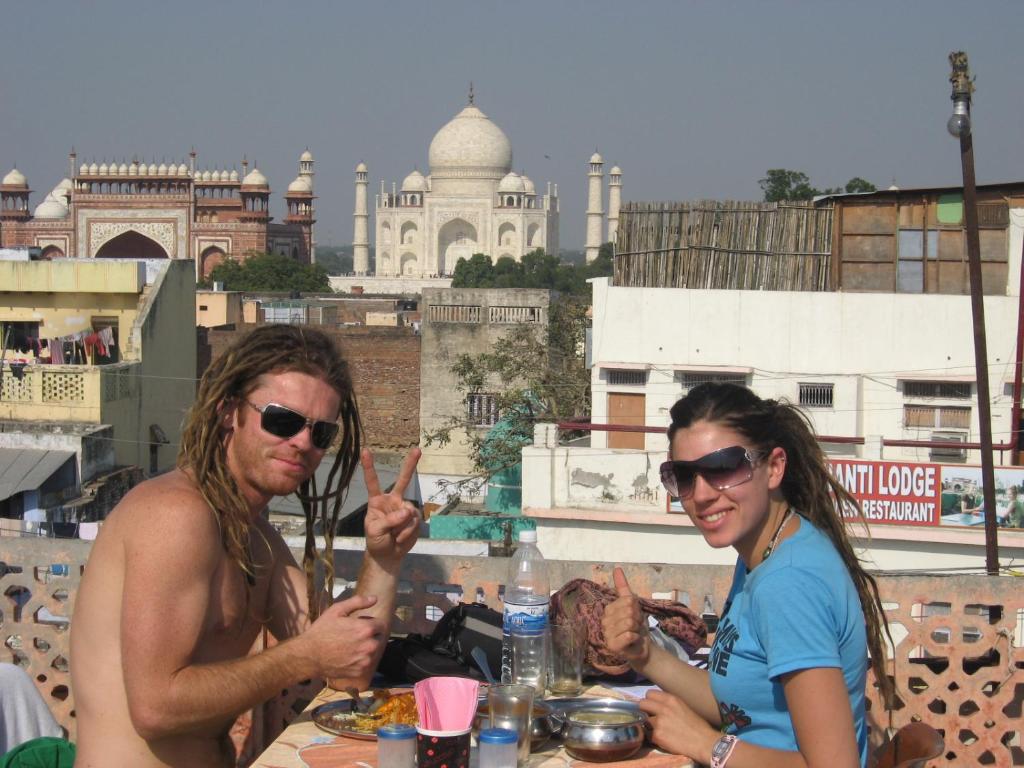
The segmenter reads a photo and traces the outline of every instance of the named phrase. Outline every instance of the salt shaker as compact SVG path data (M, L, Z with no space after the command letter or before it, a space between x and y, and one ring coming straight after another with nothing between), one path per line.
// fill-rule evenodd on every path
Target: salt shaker
M478 738L479 752L479 768L517 768L517 734L513 730L498 728L488 728L481 730Z
M380 768L414 768L416 760L416 727L409 725L391 724L382 726L377 730L378 750L378 761Z

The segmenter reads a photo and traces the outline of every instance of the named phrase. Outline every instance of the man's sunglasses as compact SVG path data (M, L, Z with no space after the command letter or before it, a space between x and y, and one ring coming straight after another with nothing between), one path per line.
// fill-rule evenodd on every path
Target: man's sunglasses
M261 428L270 434L285 439L293 437L299 433L305 426L310 426L312 443L317 449L325 450L329 447L338 433L340 427L337 423L329 421L315 421L287 407L274 403L270 403L262 407L258 406L246 400L247 404L261 414Z
M752 452L741 446L733 446L712 452L694 461L666 461L660 465L660 474L662 482L669 494L681 499L689 499L693 494L697 475L701 476L709 485L721 492L749 481L753 475L753 467L759 457L758 452Z

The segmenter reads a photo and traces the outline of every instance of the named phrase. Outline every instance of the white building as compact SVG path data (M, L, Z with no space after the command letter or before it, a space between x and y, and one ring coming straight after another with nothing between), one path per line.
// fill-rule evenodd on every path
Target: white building
M504 132L473 104L472 90L468 105L436 133L430 144L428 176L414 169L399 186L387 191L383 180L375 201L376 276L380 277L401 276L418 278L451 275L458 260L480 252L495 260L507 256L517 261L537 248L558 255L558 189L549 182L544 194L539 194L529 176L513 171L512 145ZM367 232L367 167L361 162L356 172L356 203L354 215L355 273L365 275L369 271Z
M680 509L671 507L658 478L658 465L666 458L669 409L689 388L709 379L745 383L762 396L785 398L802 406L819 435L860 441L824 443L830 458L890 469L889 462L914 462L913 467L942 465L941 477L980 479L980 452L957 445L980 441L970 296L948 293L726 290L613 286L610 278L593 279L592 423L645 426L652 432L591 432L589 446L560 445L554 425L538 425L534 445L523 450L523 509L537 520L545 555L557 559L587 559L625 562L724 563L735 559L733 551L711 550ZM984 298L995 465L1012 465L1012 394L1022 309L1020 290L1024 208L1011 201L1006 226L998 235L1006 270ZM856 523L850 527L858 548L874 567L890 570L978 568L985 563L985 541L980 518L960 521L945 508L945 487L927 490L937 505L929 525L873 524L869 538ZM1005 561L1024 556L1024 529L999 529L1000 557ZM1024 484L1024 468L997 469L996 488ZM949 443L936 446L884 445L888 442L919 441Z

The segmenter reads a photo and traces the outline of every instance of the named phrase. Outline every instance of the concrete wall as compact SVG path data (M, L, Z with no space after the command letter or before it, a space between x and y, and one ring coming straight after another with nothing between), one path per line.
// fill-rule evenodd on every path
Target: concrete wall
M446 425L452 416L465 420L467 415L466 392L459 391L457 378L450 370L461 354L475 355L492 350L494 344L514 326L490 321L490 309L498 307L539 307L538 322L531 324L540 333L546 333L552 291L531 289L428 289L423 292L422 311L421 389L420 408L421 428L425 433ZM447 445L426 447L419 465L420 473L455 476L464 476L473 473L473 465L464 431L455 428ZM491 391L499 391L505 384L494 380ZM472 321L460 320L460 314L478 318ZM447 314L446 319L438 319L439 314Z
M196 326L214 327L229 324L242 323L242 292L196 290Z
M451 286L452 278L419 278L389 277L353 276L329 276L329 282L332 290L339 293L394 294L420 294L426 288L447 288Z
M644 392L647 425L667 427L669 408L682 393L681 372L729 371L747 376L748 383L762 396L783 397L798 403L799 383L833 382L834 404L832 408L805 408L819 434L929 440L933 429L903 429L904 403L972 407L968 441L979 440L976 396L968 400L904 398L903 380L974 381L974 354L969 296L874 293L775 292L612 287L608 278L594 279L593 361L592 382L594 423L608 423L609 392ZM994 442L1009 440L1012 377L1019 304L1017 296L986 296L985 305ZM611 386L605 369L620 367L646 369L646 385ZM884 459L929 461L929 449L886 448ZM647 435L647 450L666 450L667 444L662 435ZM594 433L591 446L607 446L606 433ZM968 452L967 462L980 463L978 452Z

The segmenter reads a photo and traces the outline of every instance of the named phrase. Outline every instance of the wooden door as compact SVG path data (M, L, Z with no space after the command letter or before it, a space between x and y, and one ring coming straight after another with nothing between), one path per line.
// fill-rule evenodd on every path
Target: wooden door
M613 424L645 426L645 394L609 393L608 398L608 422ZM641 432L609 432L608 437L608 447L618 449L645 449L645 434Z

